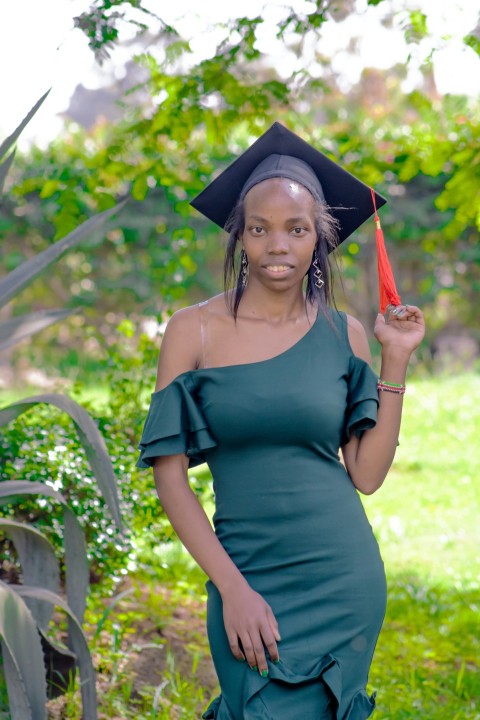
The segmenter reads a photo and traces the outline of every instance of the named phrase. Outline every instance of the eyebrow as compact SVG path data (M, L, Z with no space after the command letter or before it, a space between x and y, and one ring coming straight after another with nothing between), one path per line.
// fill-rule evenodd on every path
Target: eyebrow
M285 223L303 222L305 223L310 222L309 218L306 216L296 216L285 219ZM252 215L247 216L247 220L256 220L261 222L268 223L269 221L265 218L261 216L252 214Z

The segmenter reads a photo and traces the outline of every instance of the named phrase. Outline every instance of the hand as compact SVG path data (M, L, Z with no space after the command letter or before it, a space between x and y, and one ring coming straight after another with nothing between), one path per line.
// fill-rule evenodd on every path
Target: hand
M389 312L387 322L382 314L378 314L375 324L374 331L375 336L382 346L382 350L393 348L400 350L409 355L420 345L425 333L425 326L423 313L418 307L411 305L399 305Z
M228 595L222 595L224 624L231 650L235 658L239 660L246 660L252 669L258 668L258 672L264 677L269 672L265 652L265 645L273 662L278 661L279 655L276 642L280 640L278 625L271 608L265 600L246 583L240 589L236 587Z

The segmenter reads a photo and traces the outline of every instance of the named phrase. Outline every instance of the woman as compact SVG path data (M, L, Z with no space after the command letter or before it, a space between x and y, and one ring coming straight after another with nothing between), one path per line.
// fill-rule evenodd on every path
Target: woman
M356 490L370 495L381 486L393 459L398 439L405 375L410 355L424 337L423 314L411 305L397 307L387 321L379 314L373 331L382 348L381 382L371 370L368 341L359 321L333 309L328 253L372 212L369 189L277 123L192 203L215 221L231 229L225 264L226 278L236 277L235 289L173 314L162 341L156 388L142 438L140 467L153 466L158 496L178 536L208 576L208 636L222 692L202 717L219 720L365 720L376 705L365 690L371 659L384 616L386 593L382 559ZM215 533L187 481L187 468L205 460L212 470L216 500Z

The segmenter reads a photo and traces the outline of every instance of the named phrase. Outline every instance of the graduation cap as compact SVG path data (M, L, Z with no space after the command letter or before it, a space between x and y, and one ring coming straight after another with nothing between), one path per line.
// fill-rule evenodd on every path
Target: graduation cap
M387 257L377 209L387 203L386 199L280 123L276 122L200 193L189 203L196 209L223 229L238 201L256 184L272 177L286 177L298 182L307 188L316 199L326 203L330 212L338 221L338 243L342 242L374 214L375 218L380 292L380 308L383 313L388 304L400 305L400 299L396 290L390 265Z

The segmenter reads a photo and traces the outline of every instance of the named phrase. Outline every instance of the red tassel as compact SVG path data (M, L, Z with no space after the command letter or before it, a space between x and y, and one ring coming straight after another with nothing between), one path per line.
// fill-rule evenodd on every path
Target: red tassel
M380 219L377 212L376 202L374 190L370 187L375 213L374 217L376 228L375 234L377 249L378 273L379 286L380 312L384 315L389 304L396 306L401 304L401 300L396 288L393 272L387 254L383 232L381 226Z

